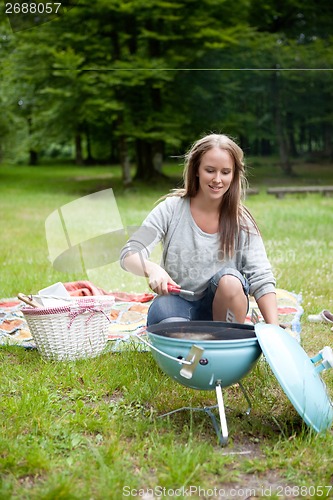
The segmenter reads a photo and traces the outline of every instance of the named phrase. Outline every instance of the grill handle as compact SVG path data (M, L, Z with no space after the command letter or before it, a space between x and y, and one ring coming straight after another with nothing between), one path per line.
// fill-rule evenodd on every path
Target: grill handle
M190 366L198 363L200 358L204 352L204 348L194 345L192 347L190 354L194 346L196 352L192 355L190 360L186 359L180 359L170 355L162 351L151 344L140 336L136 334L133 334L135 337L146 345L160 354L176 362L184 365L188 365ZM187 358L189 357L188 355Z

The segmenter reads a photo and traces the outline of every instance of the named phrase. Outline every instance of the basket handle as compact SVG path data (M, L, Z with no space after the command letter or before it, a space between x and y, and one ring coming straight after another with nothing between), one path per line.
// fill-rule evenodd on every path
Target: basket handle
M36 302L31 298L30 298L22 293L18 293L17 298L18 296L18 299L35 308L42 308L43 306Z

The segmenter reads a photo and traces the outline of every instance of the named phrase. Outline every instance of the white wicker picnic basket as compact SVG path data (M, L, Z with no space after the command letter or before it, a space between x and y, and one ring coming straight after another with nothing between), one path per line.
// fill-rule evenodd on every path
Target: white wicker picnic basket
M110 313L115 300L110 297L94 296L78 298L67 305L56 307L35 308L31 307L23 308L22 311L27 322L32 336L41 355L45 360L66 361L96 357L104 351L108 338L108 329L110 322Z

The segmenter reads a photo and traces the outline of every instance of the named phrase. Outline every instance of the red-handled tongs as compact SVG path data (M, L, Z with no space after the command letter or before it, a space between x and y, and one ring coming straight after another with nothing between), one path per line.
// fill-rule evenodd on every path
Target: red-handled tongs
M182 293L182 295L193 296L194 296L194 292L192 291L181 289L181 288L176 286L169 283L168 284L168 291L171 293L179 294Z

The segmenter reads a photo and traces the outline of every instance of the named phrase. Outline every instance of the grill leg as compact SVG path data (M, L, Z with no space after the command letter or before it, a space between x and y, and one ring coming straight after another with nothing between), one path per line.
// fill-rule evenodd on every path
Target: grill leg
M223 400L222 389L220 381L217 381L216 386L216 393L220 418L221 430L222 436L221 434L220 441L222 446L227 444L228 440L228 430L225 412L224 404Z

